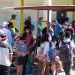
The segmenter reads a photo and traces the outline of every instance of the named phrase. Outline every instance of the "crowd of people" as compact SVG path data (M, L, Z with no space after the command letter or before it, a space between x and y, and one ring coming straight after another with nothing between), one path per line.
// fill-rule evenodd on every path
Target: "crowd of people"
M65 74L66 75L71 75L70 72L73 62L72 60L73 58L73 52L75 49L75 41L74 43L75 37L73 36L75 36L74 32L75 32L74 28L75 24L74 25L75 21L71 22L73 23L71 25L67 20L67 22L65 21L62 26L57 19L52 22L53 23L49 25L49 29L47 33L47 27L45 28L41 31L42 33L43 34L39 36L41 37L37 37L41 39L38 43L37 52L37 59L40 61L44 61L42 62L43 66L42 71L42 75L45 75L45 73L47 66L49 66L50 63L50 69L47 70L50 70L50 75L57 75L57 72L60 71L64 70ZM59 67L61 68L58 68Z
M73 57L73 52L75 49L75 33L74 35L75 29L75 20L74 20L71 25L68 21L70 20L65 21L62 26L61 24L60 24L58 20L53 20L51 24L50 22L48 28L47 27L43 28L43 24L42 23L43 17L40 17L37 24L38 24L37 33L37 37L35 38L34 39L32 31L36 28L35 27L32 23L31 21L31 17L29 15L28 17L25 21L24 24L25 24L24 28L24 32L21 34L15 39L16 33L17 31L18 33L18 29L16 28L15 21L16 15L12 15L10 20L8 21L10 22L3 22L2 27L0 30L0 74L3 75L10 75L10 68L11 64L13 64L13 62L12 62L14 57L13 54L14 53L16 54L17 62L16 60L17 64L16 63L17 67L17 75L25 75L27 68L29 68L29 66L27 67L28 60L30 63L30 67L31 65L31 61L32 61L32 64L37 65L40 63L42 68L41 75L46 75L46 70L48 74L49 75L57 75L59 71L60 72L64 71L65 73L65 75L71 75L70 72L72 65L73 61L72 63ZM15 41L17 41L16 48L13 52L13 46L14 48ZM32 55L33 53L34 57ZM32 60L30 59L34 59Z
M3 22L2 26L1 24L0 35L0 74L3 75L10 75L10 66L12 62L13 54L13 48L15 40L14 41L15 34L16 36L14 29L15 29L14 25L15 27L15 17L17 17L13 14L11 17L13 21L14 22L9 22L11 21L7 22L7 21Z

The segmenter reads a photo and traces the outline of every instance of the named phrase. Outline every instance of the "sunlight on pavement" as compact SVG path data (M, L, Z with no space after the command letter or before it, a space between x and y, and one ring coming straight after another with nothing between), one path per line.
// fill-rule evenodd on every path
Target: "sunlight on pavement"
M75 75L75 70L71 70L71 75ZM65 75L65 73L63 71L62 73L58 73L58 75Z

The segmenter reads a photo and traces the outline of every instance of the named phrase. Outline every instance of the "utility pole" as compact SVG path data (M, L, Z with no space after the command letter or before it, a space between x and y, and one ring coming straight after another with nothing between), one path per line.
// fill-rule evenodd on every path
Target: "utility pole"
M24 10L21 10L20 17L20 33L23 33L24 27ZM21 6L24 6L24 0L21 0Z

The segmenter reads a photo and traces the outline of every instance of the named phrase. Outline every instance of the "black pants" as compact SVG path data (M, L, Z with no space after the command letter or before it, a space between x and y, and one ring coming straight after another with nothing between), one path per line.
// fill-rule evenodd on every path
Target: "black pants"
M6 66L0 65L0 75L10 75L10 67Z
M70 75L71 63L72 62L67 62L69 61L61 63L63 64L63 68L65 73L65 75Z
M24 61L25 59L23 66L23 70L22 75L25 75L26 67L28 59L28 55L26 55Z

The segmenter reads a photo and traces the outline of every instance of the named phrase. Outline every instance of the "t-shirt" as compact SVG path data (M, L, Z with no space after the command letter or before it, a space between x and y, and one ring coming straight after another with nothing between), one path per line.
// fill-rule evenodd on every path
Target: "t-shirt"
M9 54L13 54L11 45L7 43L0 43L0 65L8 66L12 65L11 64L9 57Z
M41 32L42 28L42 22L38 21L38 32Z
M14 32L15 34L15 30L16 24L15 26L15 21L16 20L12 19L9 21L12 22L14 27L12 28L11 28Z
M25 53L27 50L27 44L25 43L22 44L18 43L16 47L18 50L19 51ZM22 55L17 55L20 56Z
M55 36L58 37L61 29L61 25L59 23L57 26L56 24L55 31Z
M43 56L44 56L48 53L49 49L49 42L45 42L41 44L40 48L43 49Z
M69 35L70 33L72 37L73 33L73 30L68 28L66 28L65 32L69 33Z

